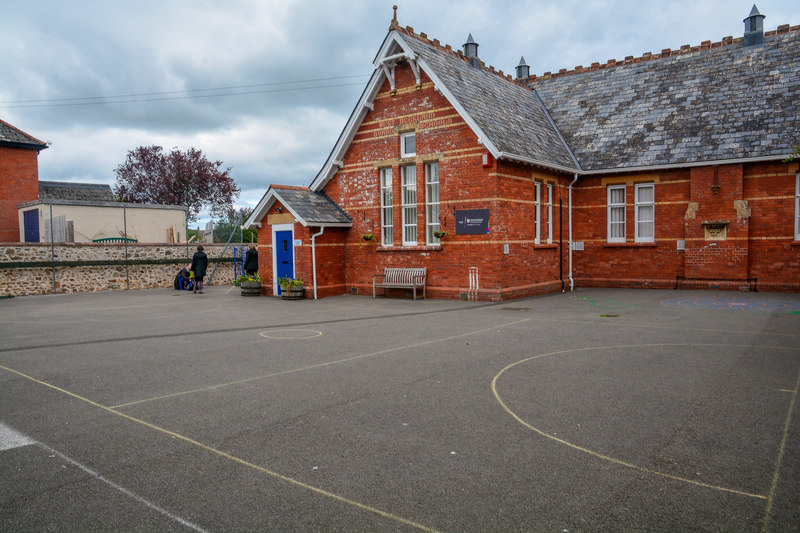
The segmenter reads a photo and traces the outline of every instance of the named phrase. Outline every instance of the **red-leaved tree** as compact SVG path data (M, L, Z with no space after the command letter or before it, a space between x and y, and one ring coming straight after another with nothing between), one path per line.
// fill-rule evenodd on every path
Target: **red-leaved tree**
M128 152L124 163L115 168L116 180L113 191L121 201L139 203L150 203L187 206L189 214L189 220L195 221L201 210L206 209L214 216L220 216L232 209L233 201L241 191L231 176L231 167L221 170L222 162L218 161L210 162L201 151L192 147L183 152L176 147L166 154L161 146L141 146Z

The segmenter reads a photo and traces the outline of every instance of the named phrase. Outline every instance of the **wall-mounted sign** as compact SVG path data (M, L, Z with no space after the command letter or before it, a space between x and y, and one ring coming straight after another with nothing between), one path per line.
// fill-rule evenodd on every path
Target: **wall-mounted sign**
M474 209L472 210L459 210L455 211L456 227L456 234L472 235L479 234L489 234L489 209Z

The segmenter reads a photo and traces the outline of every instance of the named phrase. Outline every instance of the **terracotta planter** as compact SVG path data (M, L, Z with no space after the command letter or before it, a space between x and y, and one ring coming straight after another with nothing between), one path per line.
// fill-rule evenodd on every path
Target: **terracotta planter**
M243 296L260 296L261 292L261 282L240 282L241 294Z

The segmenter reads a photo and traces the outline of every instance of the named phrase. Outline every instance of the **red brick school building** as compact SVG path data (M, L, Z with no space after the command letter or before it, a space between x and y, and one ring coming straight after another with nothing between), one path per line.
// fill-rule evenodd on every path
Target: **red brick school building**
M258 228L260 266L266 293L278 294L278 277L302 278L307 297L373 293L373 277L388 267L425 268L427 297L497 301L587 286L800 291L800 180L797 161L786 161L800 140L800 25L763 32L763 17L754 6L742 37L710 42L532 77L523 58L512 77L483 64L471 34L460 51L398 24L395 16L374 61L375 71L322 169L308 187L271 186L245 225Z

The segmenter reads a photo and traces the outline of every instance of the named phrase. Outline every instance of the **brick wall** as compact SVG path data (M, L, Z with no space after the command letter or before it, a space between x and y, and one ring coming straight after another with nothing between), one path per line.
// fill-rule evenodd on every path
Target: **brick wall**
M606 176L580 177L573 190L573 241L584 243L584 251L573 251L573 276L578 286L613 286L666 288L673 287L677 276L684 274L684 252L677 249L678 240L685 240L684 217L689 199L690 179L688 170L671 170L655 173L613 174ZM635 185L654 182L655 206L654 242L635 242ZM608 186L625 186L625 243L608 243Z
M707 288L777 290L800 291L800 244L793 239L795 179L797 163L768 162L713 166L648 173L580 178L573 192L573 208L574 240L586 243L584 251L574 251L574 270L576 282L583 286L642 287L674 287L680 276L680 288ZM655 182L655 243L634 243L634 185L643 182ZM607 242L607 187L622 183L626 184L626 243L612 244ZM725 224L725 239L708 239L706 228L712 221ZM679 239L685 241L685 251L676 250Z
M343 158L344 167L326 184L324 191L353 218L352 230L326 230L317 245L318 296L347 293L372 294L372 277L387 267L428 267L428 295L435 298L473 298L496 301L561 290L568 277L568 186L573 176L506 161L493 162L489 168L482 167L482 156L486 151L470 128L424 74L419 88L409 67L401 65L396 70L396 92L385 82ZM750 289L747 279L758 277L758 289L800 290L800 243L793 241L795 163L750 163L580 177L573 189L573 240L584 244L584 251L573 251L573 274L577 286L673 288L680 279L682 287ZM439 162L440 228L450 233L438 244L426 246L425 164ZM416 167L417 246L402 245L401 168L411 164ZM636 242L635 186L649 183L654 185L654 237L652 242ZM391 247L381 245L380 168L392 168L394 241ZM608 186L625 186L625 242L608 243ZM307 296L313 294L310 235L319 230L294 224L295 238L303 243L295 249L296 276L305 280ZM489 209L491 231L486 235L455 235L455 211L467 209ZM264 279L272 279L271 227L264 223L258 234L265 254L260 254ZM416 156L400 158L400 134L416 132ZM547 243L547 185L553 186L552 243ZM710 222L725 222L725 239L708 240L706 232ZM541 184L539 243L535 237L535 183ZM472 291L470 269L477 269L478 290ZM558 204L563 202L563 243L558 239L561 231ZM367 232L376 235L377 243L363 242L360 237ZM277 204L267 215L277 214Z
M557 206L564 190L565 176L504 162L483 169L482 156L486 151L469 127L423 73L421 88L417 88L413 74L408 67L398 67L396 74L396 92L393 96L387 81L375 99L374 108L365 118L344 158L344 168L334 176L324 191L353 218L353 228L345 234L344 251L337 254L345 257L345 291L372 294L372 276L387 267L428 267L427 293L434 298L461 298L470 291L470 267L478 270L478 299L498 300L560 289ZM439 162L440 226L450 234L439 244L426 245L425 167L428 162ZM417 246L402 246L401 169L407 165L416 166L417 222ZM394 241L391 247L381 245L380 202L380 168L392 168ZM534 244L534 180L541 183L544 205L547 182L553 185L554 243L547 245L547 209L542 206L542 244ZM455 210L490 209L490 231L488 235L455 235ZM408 131L416 132L416 157L400 158L400 134ZM360 240L363 233L376 234L377 243L366 243Z
M798 170L798 162L789 164L781 163L762 163L745 165L743 171L743 195L751 212L749 227L749 243L748 266L750 277L758 278L758 290L787 290L800 291L800 242L794 240L794 229L796 182L795 174Z
M19 242L19 226L17 206L21 203L38 199L38 150L0 146L0 242Z

